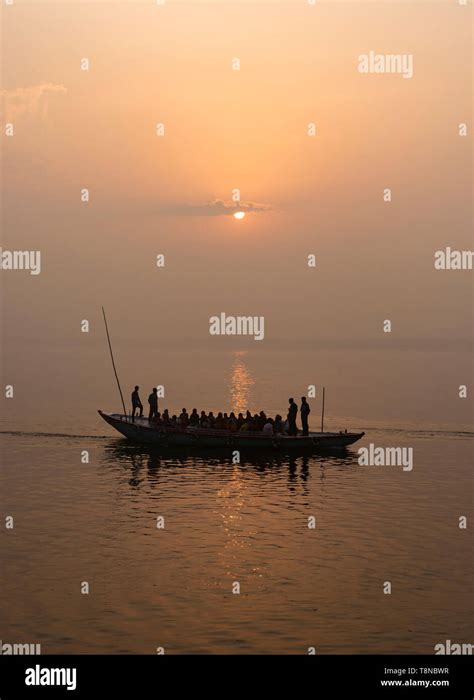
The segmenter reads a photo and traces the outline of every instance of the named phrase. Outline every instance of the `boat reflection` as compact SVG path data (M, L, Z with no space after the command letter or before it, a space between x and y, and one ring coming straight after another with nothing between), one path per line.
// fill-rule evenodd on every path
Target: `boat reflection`
M231 449L178 449L135 446L125 440L113 442L104 448L104 460L107 465L129 469L131 473L130 485L138 485L144 477L153 482L165 476L168 470L179 468L187 469L192 468L194 474L197 469L202 469L202 478L205 479L207 471L219 469L244 472L247 468L262 475L268 474L275 470L288 470L288 483L299 480L306 481L311 478L323 480L326 469L341 470L357 466L357 453L336 451L332 454L317 455L311 454L286 454L279 452L241 451L239 462L235 462L235 455Z

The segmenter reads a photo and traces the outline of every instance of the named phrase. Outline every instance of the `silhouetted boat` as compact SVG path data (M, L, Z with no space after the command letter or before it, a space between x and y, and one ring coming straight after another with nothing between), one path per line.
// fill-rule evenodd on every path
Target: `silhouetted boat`
M315 452L334 449L342 449L358 441L366 433L330 432L317 433L312 431L308 436L300 435L296 436L268 435L258 432L245 432L211 429L188 426L187 428L161 426L148 421L146 417L138 418L133 422L130 417L123 414L108 413L98 410L99 415L116 430L130 440L138 444L153 444L165 447L214 447L264 449L297 449L310 450Z

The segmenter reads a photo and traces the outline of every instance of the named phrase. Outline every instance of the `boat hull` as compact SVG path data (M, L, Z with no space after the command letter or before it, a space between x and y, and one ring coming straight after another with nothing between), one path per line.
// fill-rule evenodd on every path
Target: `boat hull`
M303 450L317 452L326 450L343 449L361 439L365 433L311 433L307 436L281 436L277 435L269 436L258 432L252 433L233 432L222 430L203 429L189 427L185 429L156 426L145 418L136 418L134 423L129 416L121 414L111 414L98 410L99 415L112 427L132 442L138 444L152 444L163 447L191 447L247 449Z

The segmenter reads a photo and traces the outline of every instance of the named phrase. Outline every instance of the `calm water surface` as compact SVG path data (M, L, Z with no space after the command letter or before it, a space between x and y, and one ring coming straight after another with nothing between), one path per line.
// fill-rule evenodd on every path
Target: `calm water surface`
M459 517L465 514L472 523L472 490L473 434L464 429L421 429L408 423L399 431L385 396L406 391L406 420L429 415L419 383L422 372L409 376L405 387L383 386L390 374L370 375L371 362L353 367L350 355L309 354L293 360L290 377L287 353L228 352L190 357L183 353L159 361L140 353L142 367L137 367L136 354L119 353L126 377L136 377L146 399L144 375L156 365L172 400L160 404L178 413L188 396L199 409L283 412L290 392L299 397L312 376L328 377L326 427L367 431L365 438L344 455L311 458L244 454L240 464L233 464L231 452L200 454L155 454L126 444L98 416L94 409L117 409L116 395L106 354L100 372L79 353L67 372L52 379L50 354L40 362L33 385L22 375L15 377L15 400L6 401L0 428L0 514L14 517L14 530L0 529L1 562L0 637L4 642L42 643L42 653L154 653L160 645L169 653L306 653L310 645L321 653L430 652L441 641L472 642L472 528L459 529ZM406 473L399 467L359 467L357 449L372 442L378 446L405 446L414 448L414 470ZM310 427L319 428L320 397L311 403ZM448 413L460 409L459 402L445 400ZM81 582L89 582L90 595L81 595ZM391 581L392 595L382 593L385 581ZM308 517L316 517L316 529L308 529ZM240 595L232 594L233 582L240 582ZM156 528L158 517L164 517L165 529ZM341 417L341 409L347 410L354 418ZM438 405L432 406L432 415L441 414Z
M312 645L321 653L431 653L435 644L443 640L472 641L472 568L470 531L458 528L459 515L472 516L472 434L372 430L360 444L405 445L414 447L414 470L408 473L397 467L364 467L357 464L357 448L340 457L242 456L242 464L233 465L230 453L159 455L132 446L110 435L106 425L97 436L82 437L4 432L0 437L3 461L0 477L1 513L14 516L15 529L3 531L0 539L2 552L0 637L5 642L40 642L44 653L154 653L159 645L169 653L304 653ZM383 595L383 582L391 581L392 595ZM90 584L89 596L80 593L83 580ZM240 582L241 595L231 594L234 581ZM316 529L308 529L309 516L316 516ZM165 518L165 529L155 527L159 515ZM89 464L80 461L84 449L89 452Z

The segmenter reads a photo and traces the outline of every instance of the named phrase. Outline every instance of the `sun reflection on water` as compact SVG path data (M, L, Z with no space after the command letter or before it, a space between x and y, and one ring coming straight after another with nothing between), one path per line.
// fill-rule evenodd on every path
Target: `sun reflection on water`
M236 351L234 360L231 371L230 384L230 388L231 410L237 414L240 412L244 412L249 408L250 400L250 395L251 389L255 382L246 365L243 359L247 353L246 351Z

